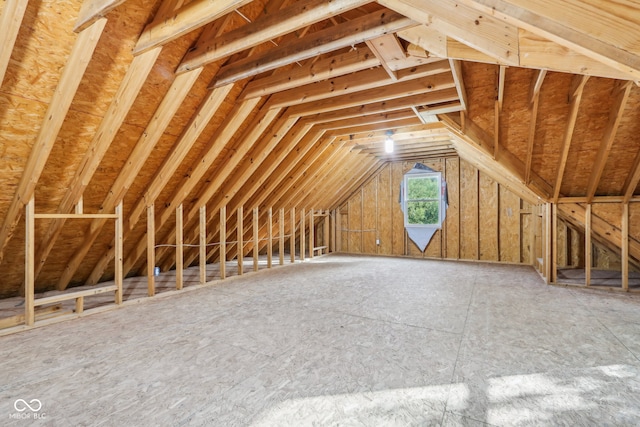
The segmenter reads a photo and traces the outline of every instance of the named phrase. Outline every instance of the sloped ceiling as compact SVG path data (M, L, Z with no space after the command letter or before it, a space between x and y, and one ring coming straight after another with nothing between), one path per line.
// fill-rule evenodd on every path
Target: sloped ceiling
M0 295L15 294L21 288L24 271L24 205L35 196L36 212L69 213L81 205L85 212L112 212L122 200L125 214L125 274L136 274L145 264L147 207L155 212L156 243L175 241L175 209L183 204L186 241L197 240L199 207L206 206L211 232L208 240L215 241L218 212L225 205L230 216L242 205L246 211L297 207L332 209L386 162L458 155L487 170L527 200L554 200L570 197L583 201L606 196L628 201L637 194L640 177L640 88L640 11L634 2L521 0L382 0L375 2L350 0L190 1L5 0L0 7L0 150L0 260L3 271ZM37 288L96 282L112 276L113 225L103 220L41 220L36 227ZM387 136L395 140L395 152L387 155L382 148Z

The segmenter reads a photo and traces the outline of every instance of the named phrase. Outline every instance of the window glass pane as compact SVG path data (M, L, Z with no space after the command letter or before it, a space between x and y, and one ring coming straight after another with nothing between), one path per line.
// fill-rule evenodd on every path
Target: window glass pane
M418 199L434 199L439 197L438 181L437 177L417 177L413 178L409 177L407 184L407 200Z
M407 217L409 225L426 225L439 224L439 201L427 201L413 202L409 201L407 204Z

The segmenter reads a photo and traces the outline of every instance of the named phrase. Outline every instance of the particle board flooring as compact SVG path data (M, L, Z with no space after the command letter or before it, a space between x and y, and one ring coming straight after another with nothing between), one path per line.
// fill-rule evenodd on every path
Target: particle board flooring
M268 270L143 303L0 338L0 421L1 425L274 426L364 426L599 425L634 426L640 424L640 300L637 296L544 285L538 274L531 267L393 258L329 255L301 263Z

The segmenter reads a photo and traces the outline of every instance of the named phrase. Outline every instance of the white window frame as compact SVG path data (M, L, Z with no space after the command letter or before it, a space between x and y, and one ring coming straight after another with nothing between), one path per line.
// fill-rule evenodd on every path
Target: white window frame
M403 179L404 179L403 185L404 193L403 201L404 221L405 227L432 227L441 228L442 222L442 172L425 172L423 173L406 174ZM410 224L408 218L409 206L408 208L409 202L415 202L418 201L438 201L438 222L433 224ZM435 178L437 179L438 194L436 198L422 199L409 199L409 187L408 182L410 179L429 178Z

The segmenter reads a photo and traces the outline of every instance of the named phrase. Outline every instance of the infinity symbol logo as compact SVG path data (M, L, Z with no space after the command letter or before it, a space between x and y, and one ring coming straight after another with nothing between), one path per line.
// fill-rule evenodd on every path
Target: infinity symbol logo
M28 403L23 399L17 399L14 403L14 407L16 411L20 412L24 412L28 409L34 412L39 412L42 407L41 401L37 399L33 399Z

